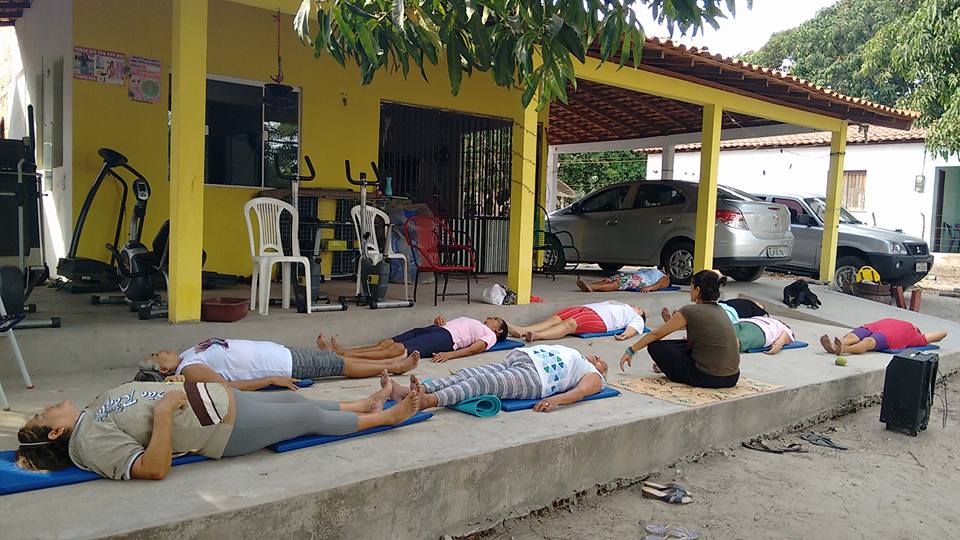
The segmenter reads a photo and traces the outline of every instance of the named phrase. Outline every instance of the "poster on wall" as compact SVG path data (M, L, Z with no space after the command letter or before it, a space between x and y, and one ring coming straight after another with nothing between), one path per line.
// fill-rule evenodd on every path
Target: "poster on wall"
M90 80L117 85L123 85L125 81L126 69L126 56L121 53L82 47L74 47L74 79Z
M161 82L161 69L162 65L160 60L132 55L129 60L129 79L128 92L129 98L133 101L148 103L158 103L160 98Z

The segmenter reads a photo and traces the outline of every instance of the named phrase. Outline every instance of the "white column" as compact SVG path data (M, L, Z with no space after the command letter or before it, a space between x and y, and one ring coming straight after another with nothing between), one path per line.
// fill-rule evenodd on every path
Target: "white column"
M556 209L558 173L559 165L559 153L555 144L548 147L546 175L546 198L544 206L548 213Z
M674 180L674 169L675 147L673 143L665 143L662 148L661 167L661 180Z

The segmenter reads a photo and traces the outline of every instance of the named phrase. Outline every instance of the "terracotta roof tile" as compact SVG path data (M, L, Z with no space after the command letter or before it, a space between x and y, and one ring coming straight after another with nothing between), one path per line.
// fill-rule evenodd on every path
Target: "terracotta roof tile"
M765 137L738 139L721 141L720 146L721 150L741 150L809 146L829 146L831 142L831 132L813 132L799 134ZM901 130L877 126L869 126L866 137L860 127L855 125L849 125L847 133L847 144L871 144L917 142L922 142L926 135L926 130L922 128L916 128L909 130ZM698 143L675 145L675 152L690 152L699 151L702 146ZM635 151L648 154L657 154L661 152L662 148L643 148Z

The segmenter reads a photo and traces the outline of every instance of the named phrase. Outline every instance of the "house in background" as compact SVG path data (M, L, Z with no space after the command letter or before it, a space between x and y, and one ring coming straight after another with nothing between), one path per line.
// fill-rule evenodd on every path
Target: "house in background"
M849 125L844 165L842 204L860 220L883 228L899 230L927 241L935 253L960 253L960 158L942 159L931 154L924 147L924 129L899 130L876 126L863 130L859 125ZM784 192L823 195L826 189L827 158L830 152L830 133L815 132L799 134L721 141L718 183L754 193ZM678 180L697 181L700 171L700 144L675 145L674 170L666 176ZM663 178L662 152L658 147L638 150L648 155L647 179Z

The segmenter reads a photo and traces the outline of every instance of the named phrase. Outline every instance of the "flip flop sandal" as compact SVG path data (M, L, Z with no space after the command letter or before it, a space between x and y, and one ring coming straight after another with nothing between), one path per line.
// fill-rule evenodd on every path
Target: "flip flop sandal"
M689 530L683 527L675 526L665 526L654 523L648 523L644 530L648 535L646 538L693 540L697 540L701 537L701 533Z
M759 439L755 439L750 441L741 443L743 447L752 450L776 454L795 453L806 453L807 451L798 443L793 443L784 447L773 447L769 446Z
M693 495L692 491L678 484L672 483L663 484L654 482L652 481L644 480L643 485L654 489L662 491L666 491L672 488L683 488L687 495Z
M812 432L800 436L800 438L814 445L826 447L838 450L847 450L848 448L833 441L830 437Z
M682 486L676 486L670 487L666 490L660 490L645 485L642 489L642 495L646 498L651 498L656 499L673 504L687 504L693 501Z

